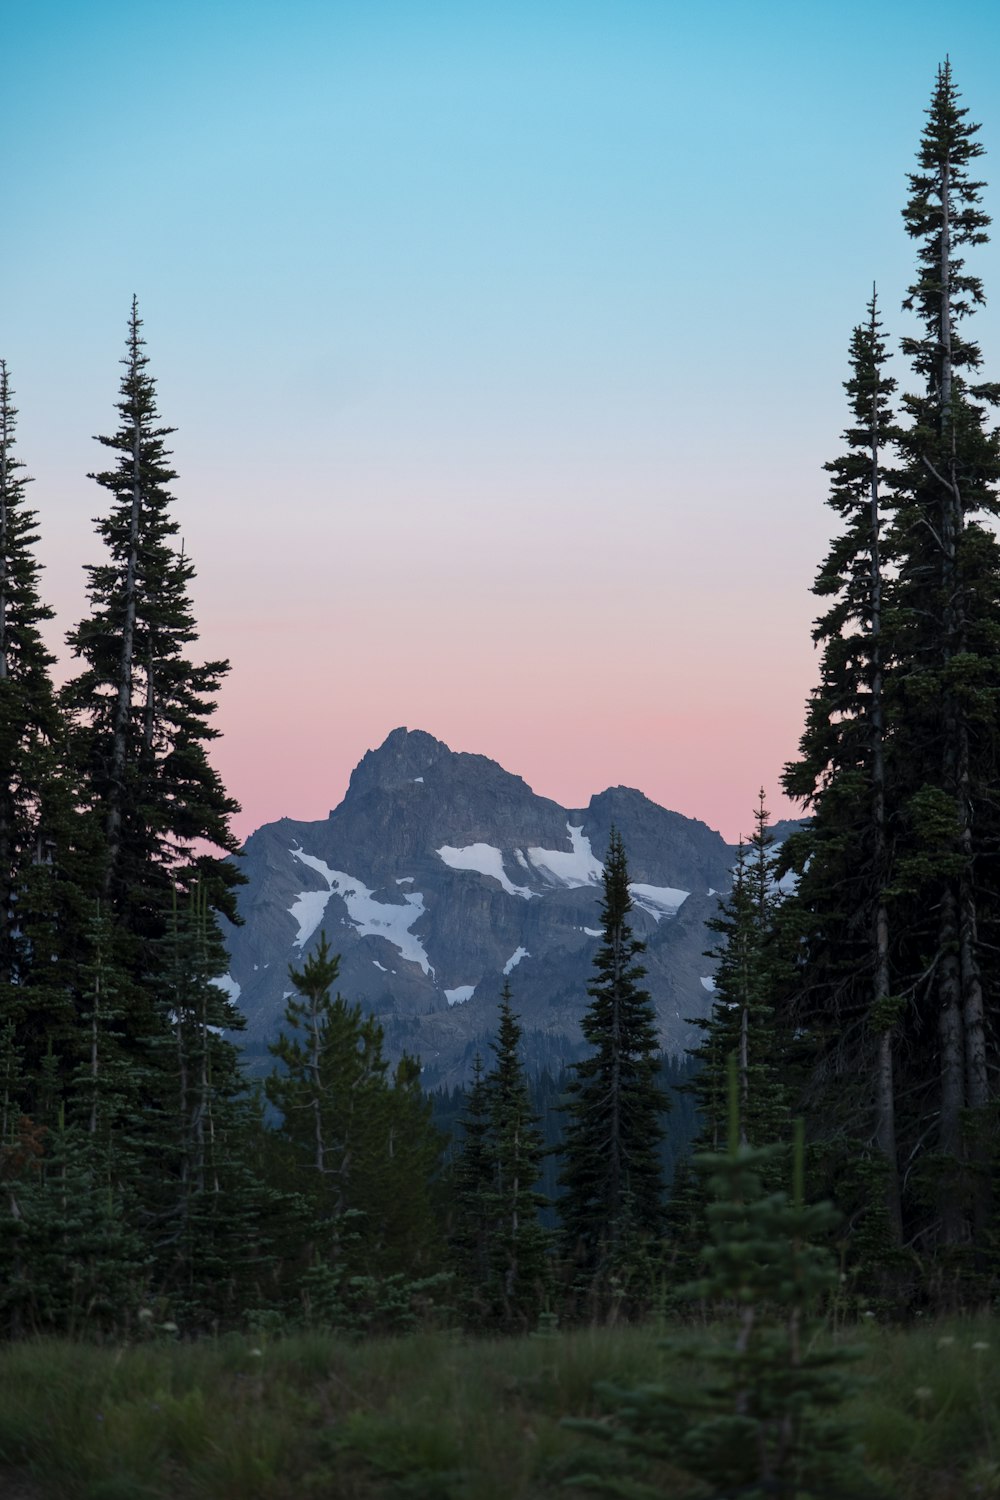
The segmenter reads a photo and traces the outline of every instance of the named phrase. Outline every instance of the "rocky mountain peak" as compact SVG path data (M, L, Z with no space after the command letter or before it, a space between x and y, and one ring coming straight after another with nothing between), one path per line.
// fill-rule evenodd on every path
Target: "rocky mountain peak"
M391 1054L405 1049L422 1057L426 1083L453 1083L465 1076L476 1049L484 1053L495 1027L497 998L508 977L526 1030L526 1053L530 1066L554 1066L581 1053L580 1027L600 925L601 867L613 825L621 833L629 860L635 930L647 943L646 965L664 1047L675 1052L690 1042L689 1017L701 1014L711 1001L704 921L717 910L713 891L727 885L733 856L720 835L626 787L608 788L576 812L535 794L524 780L483 755L456 752L427 732L400 727L361 759L342 803L322 823L280 820L257 831L246 845L242 866L249 880L237 897L244 925L229 933L230 970L224 981L248 1017L244 1043L252 1066L268 1067L267 1046L281 1024L289 966L299 967L324 934L341 958L341 993L380 1018Z
M378 748L367 751L352 773L346 798L356 798L378 790L388 790L411 783L424 776L437 762L454 754L445 744L424 731L399 727L392 731Z

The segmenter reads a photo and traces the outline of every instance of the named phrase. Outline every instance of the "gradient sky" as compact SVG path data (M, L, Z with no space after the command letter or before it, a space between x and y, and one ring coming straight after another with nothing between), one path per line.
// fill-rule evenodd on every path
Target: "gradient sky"
M988 150L983 174L1000 184L1000 8L991 3L677 3L673 0L463 0L61 0L0 0L4 42L0 345L18 394L20 455L34 476L55 647L85 609L82 564L101 558L91 524L105 497L85 475L100 459L92 434L111 431L128 308L136 291L164 420L175 427L177 518L198 569L194 599L205 655L230 657L215 761L243 809L240 834L278 816L320 818L341 799L351 767L400 723L490 756L569 806L619 781L737 836L763 783L777 815L779 769L794 751L815 672L810 585L833 526L821 464L839 450L848 339L876 279L891 333L911 326L898 309L914 260L899 217L936 66L946 53ZM990 379L1000 370L1000 323L992 306L975 319ZM1000 287L1000 241L976 256L989 295Z

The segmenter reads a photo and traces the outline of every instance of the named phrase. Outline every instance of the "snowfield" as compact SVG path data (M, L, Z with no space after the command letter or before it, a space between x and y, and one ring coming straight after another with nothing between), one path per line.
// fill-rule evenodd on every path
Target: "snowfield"
M333 870L322 861L298 848L289 850L294 859L319 873L329 883L327 892L302 892L289 910L300 926L295 945L300 949L319 927L331 896L337 894L347 906L348 919L360 936L381 936L397 948L402 958L419 965L424 973L434 975L422 942L409 930L425 911L423 895L418 892L405 892L403 906L378 902L363 882L345 872Z
M452 869L476 872L497 881L508 894L516 895L530 900L534 893L525 887L514 886L504 870L502 853L499 849L484 843L476 843L462 848L445 845L436 851L441 860Z

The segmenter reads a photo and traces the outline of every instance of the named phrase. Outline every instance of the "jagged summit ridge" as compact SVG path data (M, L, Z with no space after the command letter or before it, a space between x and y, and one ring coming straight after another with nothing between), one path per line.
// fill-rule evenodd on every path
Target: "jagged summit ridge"
M698 822L661 808L635 789L616 787L595 795L586 809L564 809L485 756L457 752L424 731L399 728L360 760L341 804L322 822L279 821L257 830L243 851L248 884L239 895L244 925L231 931L229 984L248 1018L247 1051L262 1060L281 1020L289 962L298 967L324 933L341 957L341 993L380 1017L391 1050L418 1052L430 1081L456 1081L493 1028L497 998L505 975L512 984L534 1062L556 1064L578 1054L592 958L600 931L601 867L612 824L619 828L629 854L636 931L648 944L646 967L665 1047L679 1051L690 1037L686 1018L704 1013L707 1003L704 923L717 904L708 891L726 887L732 856L720 835Z

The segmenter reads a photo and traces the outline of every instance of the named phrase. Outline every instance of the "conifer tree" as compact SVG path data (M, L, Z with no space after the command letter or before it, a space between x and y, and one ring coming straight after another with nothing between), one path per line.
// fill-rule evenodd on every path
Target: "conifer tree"
M1000 387L979 382L980 349L960 332L962 322L983 299L981 280L965 271L962 250L985 243L989 219L980 206L982 184L969 175L982 150L946 63L939 70L904 217L908 234L918 242L918 271L905 304L922 323L921 336L903 341L923 388L904 399L910 421L900 440L904 472L893 532L900 561L897 594L902 656L901 705L912 747L903 778L901 817L908 833L905 857L897 863L897 880L927 919L909 947L907 979L921 985L911 1036L928 1062L937 1054L937 1078L923 1098L924 1122L937 1119L937 1203L942 1241L952 1247L985 1230L989 1198L987 1162L995 1096L996 1038L988 1024L985 995L994 978L1000 913L989 865L1000 843L1000 815L995 796L1000 716L1000 547L989 521L999 513L1000 439L989 414L1000 398Z
M857 1500L880 1493L862 1471L850 1429L837 1409L856 1387L845 1369L852 1351L816 1347L821 1298L838 1283L837 1263L825 1243L840 1217L829 1203L807 1204L804 1192L804 1135L797 1121L792 1166L792 1190L766 1191L765 1180L774 1176L774 1161L788 1154L776 1146L748 1146L740 1142L736 1057L729 1057L728 1150L697 1156L697 1167L709 1175L714 1199L708 1210L709 1240L702 1251L702 1277L683 1290L706 1301L724 1317L736 1312L738 1325L722 1345L717 1329L672 1349L689 1371L693 1360L713 1372L703 1388L684 1391L677 1382L645 1383L631 1390L605 1383L601 1392L614 1410L613 1419L572 1421L565 1424L618 1447L625 1462L609 1471L598 1455L581 1459L574 1483L581 1488L635 1500L655 1500L666 1491L642 1477L643 1460L665 1460L671 1467L671 1494L704 1495L706 1483L717 1500L774 1496L792 1500ZM692 1477L693 1485L678 1488L677 1468Z
M81 834L72 828L73 791L65 763L65 728L50 677L54 659L44 644L41 628L53 613L41 600L38 587L40 567L33 550L38 538L36 513L26 507L27 478L15 451L16 410L6 362L0 359L0 1014L12 1025L24 1066L25 1104L30 1113L32 1085L43 1054L57 1035L73 1031L66 954L78 960L81 944L81 903L70 876Z
M490 1130L491 1188L490 1258L494 1298L501 1323L507 1328L533 1326L542 1307L547 1280L547 1236L537 1216L546 1199L535 1189L540 1176L544 1147L520 1054L522 1031L513 1009L509 981L505 981L500 1002L500 1016L496 1040L492 1044L496 1062L485 1080Z
M437 1226L431 1207L431 1181L440 1153L440 1141L430 1121L430 1103L418 1089L419 1064L404 1056L391 1079L383 1052L383 1031L377 1021L330 993L339 973L339 955L332 955L324 933L301 970L288 971L297 992L286 1004L286 1029L269 1048L279 1065L265 1080L266 1097L281 1113L280 1135L288 1147L286 1185L298 1190L303 1241L303 1292L325 1308L325 1322L348 1317L350 1288L362 1278L374 1296L379 1279L424 1276L438 1268Z
M739 842L731 892L719 899L719 913L706 924L721 940L706 956L717 960L711 1011L706 1019L695 1020L703 1039L689 1054L697 1068L692 1079L680 1087L696 1101L699 1127L694 1143L695 1153L720 1152L726 1139L729 1118L728 1069L736 1066L739 1139L742 1145L769 1146L787 1138L789 1086L783 1029L775 1004L782 961L775 947L774 924L780 901L776 880L777 860L762 788L754 814L755 829L749 843ZM705 1232L708 1200L705 1178L686 1167L674 1179L668 1213L673 1269L693 1273L692 1257ZM780 1163L774 1157L771 1171L780 1172Z
M40 744L57 738L59 722L49 673L54 659L44 645L39 626L53 614L41 601L38 591L39 565L32 550L37 540L36 515L25 506L27 478L15 453L16 410L6 362L0 359L0 769L0 982L9 982L18 972L15 907L21 872L36 850Z
M775 1142L785 1136L785 1089L782 1082L775 1012L775 958L772 945L774 920L780 901L775 879L777 862L762 788L754 815L755 830L748 844L739 844L732 891L719 903L719 914L707 924L722 940L707 956L718 959L712 1009L708 1019L697 1023L706 1036L692 1054L702 1064L690 1088L697 1098L702 1125L698 1145L701 1150L719 1150L725 1135L727 1112L726 1072L730 1056L737 1060L740 1138L743 1144L761 1145Z
M245 1258L248 1201L260 1202L260 1190L249 1181L242 1130L252 1128L253 1107L241 1076L238 1050L229 1035L246 1024L217 978L226 968L225 954L203 885L196 883L185 897L175 901L167 936L155 947L155 983L172 1032L150 1093L158 1102L161 1121L157 1191L146 1195L149 1215L156 1225L157 1274L161 1288L183 1299L185 1322L213 1315L234 1299L232 1264Z
M786 1019L813 1096L814 1117L825 1120L821 1130L844 1143L841 1156L856 1184L852 1191L841 1172L840 1194L857 1193L858 1211L870 1216L865 1204L878 1203L882 1228L864 1230L879 1260L900 1243L903 1232L897 1140L897 1060L902 999L891 991L895 957L891 942L891 885L894 851L900 840L898 784L905 745L890 732L897 718L898 637L887 565L894 555L884 532L900 477L887 456L900 437L891 405L896 383L887 373L888 355L874 290L866 321L853 332L846 389L852 423L844 434L845 451L826 466L832 477L829 504L844 521L814 584L814 592L832 601L813 629L814 638L823 645L822 678L808 705L800 759L786 767L783 786L811 810L810 823L787 840L782 865L798 870L796 894L780 912L781 941L788 954ZM894 915L898 933L906 929L907 915L897 899Z
M465 1106L460 1118L461 1140L454 1167L450 1243L466 1317L474 1324L485 1322L487 1315L486 1292L490 1278L490 1247L493 1206L492 1200L494 1167L490 1138L490 1116L482 1055L478 1051L473 1060L472 1080L465 1094Z
M175 884L201 879L212 910L235 917L232 892L240 877L233 863L223 857L238 850L227 820L238 809L209 762L206 747L219 733L211 724L215 696L229 667L225 660L196 664L186 654L198 635L187 591L195 570L175 541L179 526L171 513L170 485L176 478L165 442L173 429L161 426L136 303L133 298L118 406L120 425L114 434L97 439L117 456L114 467L91 475L112 497L111 510L95 523L107 549L107 561L87 567L91 613L67 637L74 654L82 659L83 671L66 687L66 701L76 717L79 760L105 837L101 891L122 930L142 940L162 937L168 925Z
M558 1202L564 1252L575 1267L577 1282L598 1310L611 1311L635 1274L645 1248L658 1239L664 1224L663 1179L658 1149L664 1133L662 1117L670 1102L658 1083L658 1051L654 1013L649 993L638 986L645 970L635 961L646 945L634 937L628 918L631 909L626 854L619 834L613 829L603 869L602 939L594 960L595 980L588 990L592 1000L582 1022L584 1037L595 1051L576 1065L567 1097L568 1122L564 1142L563 1196Z
M892 720L896 649L885 620L892 601L886 574L885 514L900 476L887 463L886 450L900 438L891 405L896 382L886 373L888 355L874 291L863 324L854 329L850 350L851 378L845 383L852 423L845 432L846 451L825 466L832 476L829 504L845 523L819 573L813 592L833 602L814 627L814 639L823 645L821 683L810 699L799 759L785 768L785 790L811 808L811 823L789 840L782 861L800 872L796 896L781 916L786 938L796 952L790 1025L811 1054L807 1067L836 1081L830 1093L842 1114L865 1119L878 1160L889 1243L899 1245L902 1232L896 1128L895 1058L900 1001L893 996L889 893L898 778L889 731Z
M922 320L921 336L903 340L922 388L902 399L906 425L894 424L884 342L873 299L867 323L854 334L848 390L853 420L844 455L829 466L834 477L830 502L846 521L816 584L834 602L815 630L824 647L822 682L810 706L799 762L786 769L786 790L806 801L813 815L809 828L788 841L789 861L801 872L797 894L782 912L783 939L791 953L787 1015L814 1106L814 1129L841 1163L840 1196L855 1223L864 1196L874 1198L884 1226L878 1257L907 1241L926 1251L983 1243L990 1215L989 1177L997 1042L984 998L996 977L1000 914L992 865L1000 840L1000 812L993 792L1000 763L1000 548L988 523L999 510L1000 443L988 416L1000 390L979 380L980 350L961 333L963 321L983 299L981 282L965 270L961 252L984 242L988 223L971 169L981 150L946 63L938 73L903 219L919 246L917 277L904 304ZM856 1173L858 1202L850 1203L842 1170ZM889 470L883 454L893 444L899 467Z

